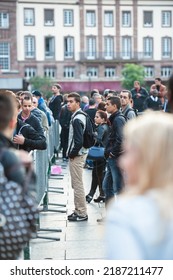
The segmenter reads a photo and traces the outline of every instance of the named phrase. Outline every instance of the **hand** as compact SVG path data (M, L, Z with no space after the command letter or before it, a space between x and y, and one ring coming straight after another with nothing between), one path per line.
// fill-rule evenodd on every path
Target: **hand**
M23 150L16 150L14 151L15 153L20 159L23 165L27 168L31 168L33 161L32 156L27 152Z
M16 144L23 145L25 140L24 136L21 134L19 135L15 135L13 138L13 142Z

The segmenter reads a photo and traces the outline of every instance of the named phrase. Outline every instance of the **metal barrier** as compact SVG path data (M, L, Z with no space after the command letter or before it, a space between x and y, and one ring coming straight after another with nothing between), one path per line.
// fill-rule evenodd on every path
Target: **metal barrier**
M38 207L43 206L43 211L52 211L48 209L48 191L49 193L48 185L48 181L50 173L51 165L55 159L55 153L57 153L59 148L60 141L59 130L59 122L56 120L51 126L48 133L46 137L47 139L47 149L45 150L35 150L31 152L33 159L34 168L36 173L37 180L36 187L36 199L38 203ZM40 216L37 221L37 232L40 231L44 231L61 232L61 229L47 229L40 228ZM28 242L24 250L24 259L30 259L30 246ZM61 239L59 238L47 237L41 236L37 234L37 238L47 239L52 240L58 241ZM57 212L63 212L64 214L64 211L58 211L57 209ZM56 210L52 210L55 211L56 213Z

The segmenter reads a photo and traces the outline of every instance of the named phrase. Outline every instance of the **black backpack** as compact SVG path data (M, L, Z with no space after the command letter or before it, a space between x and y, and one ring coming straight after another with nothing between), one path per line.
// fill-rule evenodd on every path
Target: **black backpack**
M129 108L124 115L127 119L128 121L128 117L127 117L129 112L131 111L135 112L136 118L138 115L138 110L133 108Z
M95 125L93 121L90 117L89 115L82 111L80 111L76 113L75 116L79 114L83 114L86 118L86 125L83 136L83 147L85 148L89 148L95 144L95 136L96 132Z

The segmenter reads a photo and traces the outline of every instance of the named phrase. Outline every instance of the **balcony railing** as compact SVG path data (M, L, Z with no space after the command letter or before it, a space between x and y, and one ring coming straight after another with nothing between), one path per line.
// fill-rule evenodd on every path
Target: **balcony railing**
M130 60L139 61L147 59L153 59L152 54L148 55L148 52L147 54L142 52L121 52L117 53L113 52L80 52L80 60L83 61L119 61Z

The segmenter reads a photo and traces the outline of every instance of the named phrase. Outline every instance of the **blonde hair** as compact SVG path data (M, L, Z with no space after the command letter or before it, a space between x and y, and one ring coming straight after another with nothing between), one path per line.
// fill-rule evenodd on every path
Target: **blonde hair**
M148 190L153 189L158 189L164 192L166 188L170 189L171 193L173 193L173 173L172 169L173 163L173 115L162 112L154 112L146 111L143 115L128 122L124 129L124 133L125 141L131 145L137 152L139 157L139 164L138 168L139 176L138 185L135 191L140 194L144 193Z

